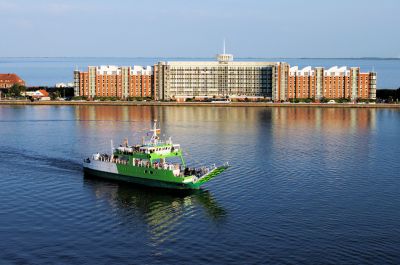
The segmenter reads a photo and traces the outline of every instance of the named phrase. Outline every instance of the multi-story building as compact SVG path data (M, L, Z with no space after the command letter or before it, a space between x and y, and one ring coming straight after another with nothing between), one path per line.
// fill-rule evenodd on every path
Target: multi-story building
M233 62L233 55L224 53L217 55L217 61L195 62L180 61L160 62L154 66L155 94L157 100L169 100L174 99L181 102L187 98L210 98L214 97L245 98L249 100L263 98L273 99L273 91L279 90L281 86L286 86L285 79L286 77L281 69L288 71L289 66L285 63L269 62Z
M0 89L7 89L11 88L14 84L18 84L24 86L25 86L25 81L20 78L17 74L12 73L8 73L6 74L0 74Z
M361 99L376 99L376 72L361 73L359 67L353 67L349 68L345 67L338 68L337 65L326 70L322 67L317 67L313 68L310 66L300 69L296 66L290 68L288 75L288 82L287 91L281 93L281 97L275 99L278 100L302 99L309 98L319 100L323 98L332 99L344 98L352 100Z
M288 63L282 62L255 62L233 61L233 55L224 53L217 55L217 61L181 61L159 62L153 68L149 66L145 68L138 66L131 67L125 66L121 67L115 66L89 66L87 72L74 71L74 78L75 95L85 96L91 98L96 97L117 97L123 99L131 97L151 97L157 100L172 100L183 101L189 98L203 99L216 97L222 98L256 100L263 99L278 101L288 101L294 99L313 99L317 101L323 99L336 99L343 98L351 100L362 99L376 99L376 72L361 73L359 67L339 67L335 66L328 69L321 67L314 68L310 66L300 69L296 66L290 67Z
M17 74L12 73L8 73L6 74L0 74L0 99L2 96L2 94L7 93L7 92L14 84L18 84L22 86L25 86L25 81L20 78Z
M157 100L167 100L174 99L179 101L189 98L223 97L256 99L265 98L275 101L287 101L293 99L312 99L319 100L323 98L332 99L344 98L352 100L361 99L376 99L376 72L361 73L359 67L339 67L335 66L328 69L321 67L314 68L310 66L300 69L296 66L290 68L289 64L281 62L234 62L231 54L220 54L216 62L188 62L182 61L176 62L160 62L154 66L155 94Z
M148 66L144 68L140 66L124 66L120 67L116 66L89 66L87 72L82 72L78 70L74 70L74 88L75 96L84 96L89 98L98 97L115 97L125 99L131 97L153 97L153 76L152 67Z

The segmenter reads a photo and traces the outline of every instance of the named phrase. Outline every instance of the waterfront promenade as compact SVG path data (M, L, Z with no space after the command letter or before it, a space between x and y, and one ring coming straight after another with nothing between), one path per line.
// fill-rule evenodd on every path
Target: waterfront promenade
M192 102L179 102L143 101L34 101L34 102L22 100L0 100L0 105L71 105L87 105L120 106L185 106L208 107L212 106L215 107L312 107L335 108L400 108L400 104L389 104L385 103L373 104L362 104L340 103L331 104L325 103L278 103L256 102L242 102L220 103Z

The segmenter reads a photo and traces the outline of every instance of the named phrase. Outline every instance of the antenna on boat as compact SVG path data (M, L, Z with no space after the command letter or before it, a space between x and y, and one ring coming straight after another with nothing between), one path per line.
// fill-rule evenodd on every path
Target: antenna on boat
M158 142L159 136L158 138L157 133L160 133L160 129L157 129L157 119L154 119L154 122L153 129L149 130L153 132L153 134L150 141L151 141L152 144L157 144Z
M154 119L153 131L152 129L153 133L153 137L157 136L156 132L157 128L156 127L157 119Z

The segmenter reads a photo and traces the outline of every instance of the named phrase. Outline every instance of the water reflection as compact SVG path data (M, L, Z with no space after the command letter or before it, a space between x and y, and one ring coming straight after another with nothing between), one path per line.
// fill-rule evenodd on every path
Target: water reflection
M272 142L271 155L274 159L284 161L288 166L286 174L296 176L307 177L311 176L310 172L311 168L317 172L325 172L329 171L336 172L342 172L339 177L347 178L356 173L355 161L363 161L364 166L371 164L371 153L376 147L376 142L373 137L376 132L376 120L377 110L373 108L360 109L352 108L277 108L273 110L272 123ZM348 170L344 170L347 166Z
M227 107L195 107L153 106L75 106L75 117L77 121L114 121L125 122L150 121L157 119L161 121L173 123L182 123L186 124L199 121L205 122L216 121L229 121L251 123L258 123L260 114L265 113L271 113L270 117L272 121L278 121L284 124L291 124L293 123L306 125L310 127L334 129L337 128L346 128L350 131L357 129L374 129L376 126L376 108L317 108L275 107L269 108L255 107L251 108ZM219 129L226 129L226 126Z
M304 126L311 128L320 129L331 132L347 130L347 132L356 132L361 130L365 131L371 129L375 129L376 125L376 108L365 108L361 109L353 108L276 108L272 109L273 115L273 120L278 122L282 125L291 126L289 125Z
M185 157L189 165L207 165L216 161L228 161L233 165L241 165L239 171L243 169L264 171L259 165L264 165L270 169L279 165L279 161L286 161L292 170L302 171L311 165L336 170L346 163L350 163L354 158L369 164L371 151L377 146L374 136L377 132L377 116L380 110L373 108L325 108L303 107L220 107L156 106L80 106L75 109L75 113L81 135L85 135L85 144L90 152L108 152L111 138L117 145L121 139L128 138L131 143L140 142L144 127L149 129L152 119L159 119L162 133L183 145L185 152ZM242 176L232 168L228 173L231 182L238 181ZM253 165L257 160L257 166Z
M218 223L224 220L226 213L225 209L221 207L207 190L179 191L163 189L150 188L142 186L97 179L86 174L84 180L84 185L91 188L97 200L105 200L115 210L122 211L123 215L130 218L126 223L130 223L135 219L141 220L148 227L148 231L154 244L160 244L167 240L173 240L177 230L181 230L182 226L191 219L198 216L204 210L207 217L214 222Z
M117 121L139 121L146 120L150 121L158 118L157 107L155 106L76 106L75 111L75 115L77 120L83 120L90 121L88 120Z

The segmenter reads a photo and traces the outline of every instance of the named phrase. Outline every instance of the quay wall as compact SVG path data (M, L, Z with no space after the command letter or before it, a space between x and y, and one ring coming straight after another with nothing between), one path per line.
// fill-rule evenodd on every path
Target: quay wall
M207 107L312 107L335 108L400 108L400 104L388 104L384 103L374 104L360 104L338 103L333 104L321 103L276 103L254 102L242 102L220 103L185 102L151 102L119 101L98 101L100 102L92 101L36 101L34 102L22 100L0 100L0 105L30 105L34 106L53 105L58 105L62 106L67 105L77 105L122 106L184 106Z

